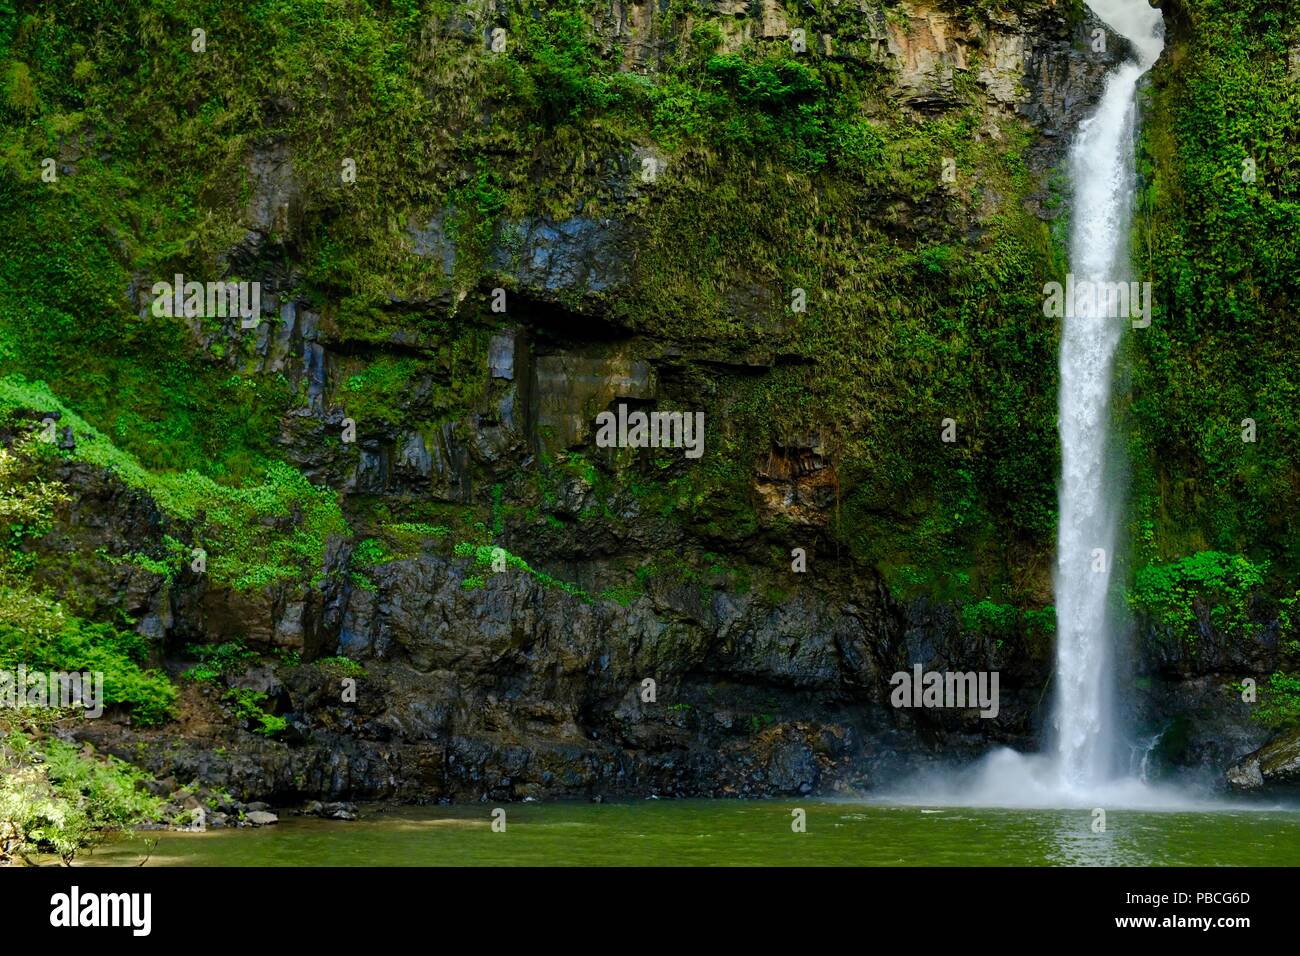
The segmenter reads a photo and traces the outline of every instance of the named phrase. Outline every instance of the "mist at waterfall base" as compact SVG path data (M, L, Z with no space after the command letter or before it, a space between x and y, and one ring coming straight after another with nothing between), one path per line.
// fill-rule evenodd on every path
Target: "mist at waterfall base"
M1062 459L1055 596L1057 620L1057 653L1054 680L1054 715L1047 748L1037 755L1001 748L967 769L927 772L880 799L913 804L1032 808L1111 807L1182 810L1225 806L1210 793L1150 784L1144 778L1145 751L1126 743L1116 714L1114 637L1119 627L1112 613L1111 572L1118 541L1119 503L1123 498L1109 455L1111 382L1116 352L1128 318L1084 307L1065 317L1061 340L1059 414ZM1137 56L1112 70L1094 113L1082 123L1069 152L1069 170L1073 191L1069 266L1077 282L1106 283L1132 280L1127 241L1135 192L1134 156L1137 84L1163 51L1163 17L1144 0L1088 0L1093 12L1134 45Z

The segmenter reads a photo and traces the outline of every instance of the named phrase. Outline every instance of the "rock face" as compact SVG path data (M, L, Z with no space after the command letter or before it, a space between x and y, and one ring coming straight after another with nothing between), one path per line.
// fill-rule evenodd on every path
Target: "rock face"
M429 539L363 570L354 562L355 541L330 541L318 579L239 591L181 572L171 583L133 564L97 564L75 582L79 606L106 618L121 611L162 644L157 663L181 670L185 644L240 640L265 656L224 686L266 696L287 729L274 741L233 726L205 693L187 687L180 723L144 731L113 720L88 723L76 732L102 749L183 783L196 779L245 799L521 800L575 795L781 796L863 790L938 760L968 760L995 744L1037 747L1051 670L1051 641L1026 626L994 635L963 625L959 607L890 593L875 569L837 565L822 532L835 515L841 476L832 448L819 433L784 435L757 461L740 463L762 528L795 529L816 576L791 567L783 551L775 568L746 580L723 565L772 568L741 519L718 521L701 531L720 569L702 576L658 569L636 588L626 585L644 555L671 555L689 544L680 529L661 519L682 503L669 497L653 501L635 489L599 500L582 455L616 468L635 456L672 478L678 465L662 449L594 449L594 414L621 402L645 409L705 411L711 441L727 442L732 426L715 370L756 375L792 358L757 333L781 328L785 293L762 281L738 281L726 296L747 336L741 346L704 340L670 341L625 325L612 303L639 270L636 172L663 158L647 150L592 160L590 175L608 186L609 208L501 222L478 251L507 294L509 325L491 330L472 360L404 380L400 394L383 396L400 414L376 414L358 424L356 443L338 438L354 406L358 376L373 365L439 355L439 335L456 328L457 294L390 298L392 312L409 319L398 331L352 327L290 293L283 274L267 272L262 321L246 349L236 321L193 323L194 345L247 376L280 376L303 401L279 425L278 450L314 482L339 490L359 527L391 504L430 504L449 509L486 500L542 457L574 465L559 487L502 509L491 538L534 563L486 567L449 541ZM1107 72L1128 51L1092 18L1071 24L1053 4L1032 5L1032 14L979 19L918 3L839 3L806 41L832 56L884 70L883 96L914 115L941 113L973 84L986 103L978 137L1027 121L1035 132L1028 163L1037 174L1058 160ZM160 549L164 533L183 535L146 496L85 465L67 465L59 476L74 492L45 548L66 554ZM249 157L248 235L230 256L254 267L269 242L289 247L309 197L303 197L290 154L278 144ZM889 705L890 676L920 663L925 670L999 670L1002 686L998 717L984 720L975 708L898 710ZM629 72L651 71L666 51L662 4L616 0L604 6L605 41ZM452 208L429 210L406 221L402 238L422 268L450 283L468 254ZM775 0L715 3L724 47L751 36L784 41L793 29ZM1151 669L1178 681L1170 710L1144 715L1163 727L1185 718L1214 688L1193 684L1174 651L1152 650ZM1194 741L1180 759L1217 764L1256 744L1247 735ZM435 25L435 35L476 43L488 21L486 4ZM1270 657L1213 660L1245 672L1267 666ZM345 656L361 666L359 674L332 669L322 658ZM279 663L271 652L299 652L305 664ZM1106 54L1088 52L1098 30L1106 37Z
M338 679L311 665L274 672L263 665L229 677L229 685L284 697L295 743L271 742L225 726L140 732L105 722L89 724L81 733L102 748L141 761L155 773L281 801L306 796L424 800L637 793L743 795L811 792L866 784L874 767L902 766L907 760L881 745L880 734L898 736L879 694L881 668L905 656L897 621L873 619L868 609L880 596L862 594L862 604L831 613L825 596L805 594L776 609L753 598L719 594L707 604L690 588L647 595L626 608L608 602L594 606L516 570L492 576L484 589L465 590L465 563L426 555L374 569L375 591L354 590L346 601L338 639L343 652L367 663L353 702L344 702ZM656 682L647 700L645 680Z

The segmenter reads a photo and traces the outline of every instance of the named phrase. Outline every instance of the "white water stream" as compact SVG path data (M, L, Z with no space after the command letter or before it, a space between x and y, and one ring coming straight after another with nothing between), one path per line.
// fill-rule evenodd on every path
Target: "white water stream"
M1055 595L1057 620L1057 664L1055 678L1056 761L1061 786L1065 791L1093 788L1113 775L1118 738L1113 697L1112 632L1108 611L1111 571L1116 546L1117 496L1111 488L1108 449L1111 384L1116 349L1129 315L1114 315L1098 301L1084 301L1064 318L1060 355L1059 423L1062 460ZM1124 62L1110 75L1095 113L1081 125L1071 150L1069 167L1073 191L1070 260L1075 286L1130 281L1128 234L1135 192L1134 139L1137 83L1161 53L1161 15L1143 0L1090 0L1095 13L1136 45L1141 62Z
M933 774L888 799L912 803L1023 807L1112 807L1187 808L1205 804L1188 794L1148 786L1129 766L1120 767L1122 736L1115 716L1112 625L1109 614L1110 572L1115 554L1119 514L1108 449L1111 387L1116 349L1132 317L1083 300L1067 311L1063 324L1060 357L1059 425L1062 455L1057 562L1054 579L1057 620L1057 654L1052 745L1039 755L999 749L961 775ZM1069 170L1073 191L1069 265L1075 284L1129 282L1131 275L1128 236L1136 184L1134 163L1137 87L1163 49L1163 17L1144 0L1088 0L1088 5L1107 24L1134 44L1139 59L1118 65L1109 77L1094 113L1082 123L1070 151Z

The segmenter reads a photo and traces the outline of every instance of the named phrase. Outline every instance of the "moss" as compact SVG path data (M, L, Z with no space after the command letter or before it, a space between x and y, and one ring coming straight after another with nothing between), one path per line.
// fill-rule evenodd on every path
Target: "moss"
M461 8L442 2L358 8L344 0L282 0L216 9L198 0L152 0L135 4L86 3L62 15L24 3L21 31L0 20L0 213L12 226L0 240L0 369L47 382L95 432L86 451L153 495L210 550L213 576L245 588L318 572L325 539L347 531L336 499L272 462L280 418L301 399L276 376L229 373L249 357L250 337L203 352L182 322L158 322L125 297L134 279L177 271L217 276L242 236L249 152L283 141L307 203L298 232L270 240L250 268L273 274L289 259L304 267L295 295L311 300L345 348L336 400L365 429L428 428L464 416L487 387L485 353L493 322L480 291L510 280L493 272L492 247L517 256L524 217L624 217L638 234L631 288L616 294L554 293L579 312L602 311L624 330L722 361L687 389L712 416L705 458L689 465L641 463L616 475L597 462L575 462L610 521L610 501L624 491L700 540L742 543L788 535L753 508L753 465L791 435L819 431L838 470L832 542L846 558L897 576L893 586L1032 608L1047 572L1027 584L1014 564L1049 551L1056 518L1056 326L1041 317L1038 289L1061 271L1061 227L1037 221L1023 201L1041 188L1023 162L1032 131L1013 120L991 136L977 76L982 50L956 78L953 109L928 118L898 109L885 70L854 42L847 5L788 5L791 23L844 38L840 56L755 38L733 46L733 23L677 1L657 11L663 41L651 74L625 69L624 49L597 36L593 9L578 0L502 7L493 21L508 33L500 55L453 29ZM1149 112L1138 254L1160 281L1154 327L1133 338L1132 451L1141 560L1158 561L1199 548L1250 552L1280 571L1298 566L1292 490L1300 423L1292 413L1294 356L1282 318L1296 284L1294 114L1287 59L1296 31L1272 3L1187 0L1193 30L1163 68ZM409 228L439 216L456 251L454 269L413 254ZM397 556L425 546L418 534L401 544L380 523L364 530ZM1043 6L989 1L962 10L976 20ZM39 183L39 160L52 154L75 164L75 174ZM1248 191L1230 174L1250 152L1260 164L1260 183ZM667 161L653 182L641 182L632 157L649 151ZM1234 424L1249 415L1261 421L1261 443L1232 443ZM210 53L191 53L178 23L207 27ZM466 540L459 517L402 514ZM498 502L483 529L499 535L511 513ZM939 443L940 421L957 420L959 442ZM946 158L957 162L956 184L939 179ZM341 180L342 159L356 161L356 183ZM1084 6L1074 0L1057 8L1076 22ZM568 533L559 517L542 515L553 535ZM792 310L793 290L805 290L807 311Z
M1293 131L1300 122L1291 52L1300 44L1300 26L1275 3L1188 0L1177 8L1183 26L1156 72L1146 107L1139 165L1143 178L1134 242L1140 273L1154 281L1153 325L1129 336L1133 395L1125 410L1135 490L1132 528L1140 559L1158 564L1195 550L1243 554L1253 561L1270 563L1278 583L1300 571L1295 493L1300 446L1300 417L1296 411L1296 346L1290 319L1300 278L1300 253L1293 239L1300 227L1300 171ZM1256 441L1244 441L1246 418L1257 423Z
M362 665L346 657L331 657L319 659L315 664L335 677L357 677L364 676L366 672Z
M331 536L345 536L348 532L335 491L311 485L300 473L281 462L267 462L261 481L232 489L199 472L152 472L56 398L43 383L28 383L16 376L0 378L0 418L7 418L17 409L35 409L61 412L60 425L71 426L76 437L75 458L109 469L127 485L147 492L169 516L193 528L193 545L207 551L207 569L215 581L239 588L255 588L283 579L299 579L322 564L325 545Z

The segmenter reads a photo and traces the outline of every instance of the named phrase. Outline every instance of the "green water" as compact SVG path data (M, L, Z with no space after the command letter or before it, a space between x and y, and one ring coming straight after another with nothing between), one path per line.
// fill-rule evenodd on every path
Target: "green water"
M622 804L507 804L505 833L491 830L491 805L378 810L354 823L284 816L280 824L265 828L140 834L102 847L80 861L83 865L135 865L146 851L145 839L157 838L147 865L241 866L382 865L794 865L914 866L967 865L1300 865L1300 811L1108 812L1105 832L1095 832L1090 811L888 807L842 802L648 801ZM806 833L791 832L791 809L806 809Z

